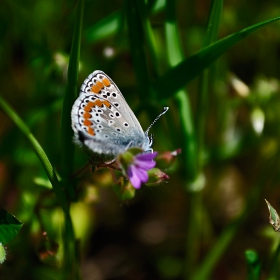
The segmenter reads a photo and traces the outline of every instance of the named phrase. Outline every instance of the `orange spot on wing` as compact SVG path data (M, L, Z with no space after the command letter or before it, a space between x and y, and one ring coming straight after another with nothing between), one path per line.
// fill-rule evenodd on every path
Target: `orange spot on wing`
M103 104L107 107L110 108L111 106L111 104L106 100L104 102L103 100Z
M96 105L99 107L103 106L102 105L102 103L98 98L95 102L95 106Z
M110 86L111 83L110 83L109 79L105 77L106 78L103 78L102 82L106 87Z
M91 114L87 112L84 112L83 117L86 119L91 118Z
M87 112L90 112L92 107L94 107L95 103L94 105L94 102L89 101L85 107L84 106L84 110Z
M94 105L94 102L90 101L87 103L87 106L92 107L94 107L95 103Z
M87 131L90 135L95 136L95 133L93 128L92 127L88 127Z
M100 92L101 88L96 84L91 87L91 92L96 93L96 94Z
M91 121L90 121L87 119L84 120L84 125L87 126L88 126L92 125Z
M96 84L96 86L100 88L101 90L104 86L103 83L102 83L99 81L97 81Z
M84 107L84 111L89 112L91 111L91 106L88 106L88 105Z

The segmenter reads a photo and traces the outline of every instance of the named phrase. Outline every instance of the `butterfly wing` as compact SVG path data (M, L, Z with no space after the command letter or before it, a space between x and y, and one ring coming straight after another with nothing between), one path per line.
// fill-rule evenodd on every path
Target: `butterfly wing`
M139 147L145 150L149 148L149 141L136 117L126 102L120 91L112 79L103 72L98 70L89 75L82 85L79 97L75 102L72 109L72 127L74 131L75 142L84 145L92 151L99 154L111 155L115 157L130 147Z

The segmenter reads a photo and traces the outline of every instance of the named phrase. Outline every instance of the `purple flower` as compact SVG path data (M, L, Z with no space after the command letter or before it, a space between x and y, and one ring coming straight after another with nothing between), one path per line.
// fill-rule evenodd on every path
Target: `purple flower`
M156 162L152 160L156 157L157 153L158 152L153 152L155 153L143 154L139 154L135 156L133 161L128 167L127 174L129 179L131 183L136 189L140 188L142 183L146 183L148 180L148 175L147 171L155 167L156 163Z

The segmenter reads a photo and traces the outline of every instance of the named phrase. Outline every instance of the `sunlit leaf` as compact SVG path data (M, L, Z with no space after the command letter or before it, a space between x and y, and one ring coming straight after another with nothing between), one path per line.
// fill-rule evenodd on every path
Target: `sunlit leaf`
M269 222L272 226L274 230L274 231L279 232L280 232L280 221L279 216L277 212L266 199L265 201L267 204L270 215L269 216Z
M0 264L1 264L5 261L6 257L6 252L4 247L0 242Z

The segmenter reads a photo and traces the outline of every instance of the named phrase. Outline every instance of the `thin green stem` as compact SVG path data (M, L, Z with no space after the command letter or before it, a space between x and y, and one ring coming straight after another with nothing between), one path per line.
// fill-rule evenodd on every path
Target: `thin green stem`
M131 0L126 0L127 6L127 20L129 39L131 53L135 71L137 82L139 92L146 93L141 95L144 104L147 100L149 95L149 87L150 81L148 73L147 61L144 48L144 33L142 28L141 19L137 5L137 1Z
M178 106L178 110L181 122L181 128L183 139L183 146L182 148L184 157L183 158L184 162L183 164L185 171L187 183L191 183L195 182L198 175L197 173L196 164L197 157L196 155L197 151L194 127L191 108L188 94L186 90L178 90L175 96ZM188 233L186 237L186 251L185 273L186 277L190 276L197 256L198 238L197 230L198 222L197 215L200 209L198 209L200 203L198 203L200 195L196 193L192 193L190 199L190 207L188 223ZM178 34L178 28L176 22L176 16L175 11L176 1L168 0L166 4L166 14L167 18L165 28L167 43L167 49L169 66L173 67L184 60L183 53ZM187 184L187 189L188 191L189 184Z
M187 181L191 182L195 180L197 176L196 163L196 143L195 136L192 113L188 94L186 90L178 90L175 95L177 103L179 107L179 116L180 116L183 139L182 144L183 142L184 164L186 177ZM183 54L178 34L178 30L176 22L175 10L175 6L176 2L168 0L166 6L167 18L165 26L165 30L167 42L167 50L168 60L170 67L173 67L180 63L184 59Z
M272 257L270 269L270 276L269 274L268 280L274 280L279 279L279 269L280 245L280 239L277 247ZM278 233L277 233L275 234L280 234Z
M79 64L81 38L84 7L84 0L79 0L78 2L75 21L74 31L68 69L68 80L64 99L61 122L61 145L62 155L61 162L63 183L71 200L75 200L75 195L73 183L71 176L73 168L74 148L72 137L73 134L71 126L71 120L70 116L72 107L77 94L77 88ZM77 256L78 256L78 248L76 248L76 240L69 207L68 210L65 214L65 222L64 235L63 233L65 259L64 266L65 279L73 280L80 279Z
M204 146L206 126L206 122L208 111L208 102L209 80L209 70L205 70L200 77L198 96L197 103L198 103L197 108L196 124L197 132L197 154L198 160L197 158L198 169L201 173L204 165L203 158ZM211 11L206 32L204 38L203 44L202 45L202 49L209 46L212 43L217 40L218 33L222 11L223 4L223 0L213 0L212 3Z
M78 71L79 67L80 47L82 28L83 17L84 7L84 0L79 0L77 7L75 23L71 50L68 69L68 78L65 95L63 103L63 107L61 119L61 169L62 177L70 198L74 200L75 196L74 192L74 188L70 179L73 169L73 161L75 148L72 140L73 132L71 126L71 111L75 98L76 100L77 93Z
M149 54L152 60L152 65L155 69L156 79L159 74L158 63L157 53L157 49L158 49L156 40L150 23L146 6L145 1L141 0L137 0L137 4L139 12L139 16L141 20L142 24L142 28L144 33L145 40L147 43Z
M248 250L245 252L245 256L247 263L247 280L258 280L260 279L261 265L260 260L256 252L252 250Z

